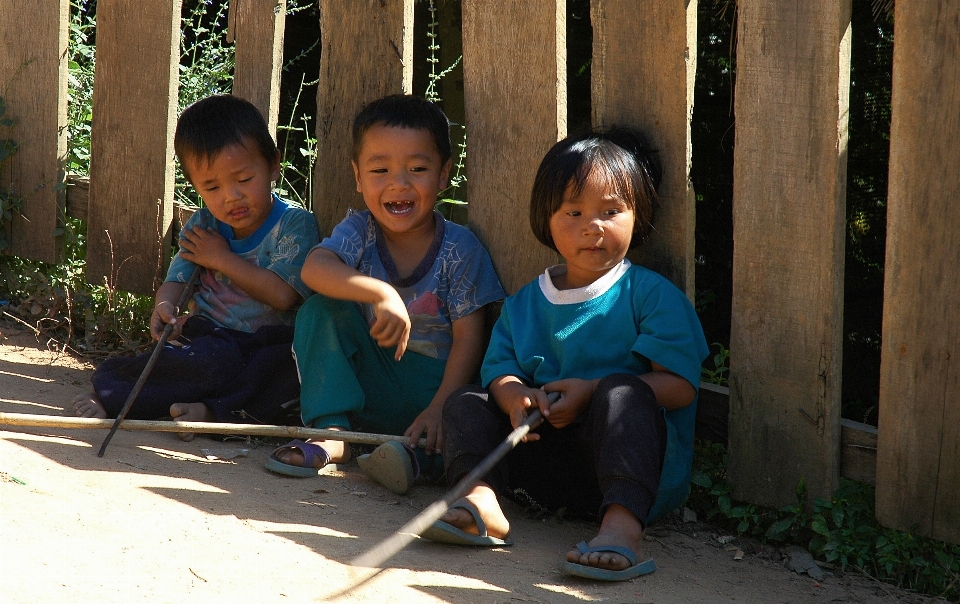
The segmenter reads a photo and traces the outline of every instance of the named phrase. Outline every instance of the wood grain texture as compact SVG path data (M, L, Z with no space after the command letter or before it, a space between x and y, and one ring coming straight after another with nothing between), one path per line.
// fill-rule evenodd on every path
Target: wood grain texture
M94 82L88 225L87 280L102 285L105 280L119 289L151 295L163 278L169 251L173 205L174 165L173 136L176 118L181 0L157 0L149 2L134 0L100 0L97 9L97 57Z
M67 92L67 60L66 56L69 9L69 0L0 0L0 95L5 101L7 110L3 117L15 121L13 128L0 128L0 136L13 138L19 146L17 153L5 163L0 173L0 188L22 199L22 212L13 216L10 235L11 245L6 251L17 256L50 262L57 262L62 252L62 238L54 234L60 224L65 201L63 165L66 154Z
M256 105L267 122L270 131L275 139L279 109L280 81L280 69L282 63L286 0L232 0L231 10L235 13L235 25L233 29L235 44L235 67L232 93Z
M355 115L365 104L388 94L411 93L413 50L413 0L359 0L348 2L340 0L321 0L321 60L317 104L317 158L314 183L314 211L322 237L328 235L334 226L344 218L349 208L364 209L364 203L357 189L352 167L352 122Z
M734 163L734 253L731 346L730 476L736 498L777 508L795 501L797 482L805 478L811 497L830 497L838 484L839 466L847 112L849 87L850 3L798 3L791 0L744 0L738 3L738 67L735 105L737 136Z
M950 0L917 3L900 2L896 4L889 185L887 209L887 237L881 361L877 482L877 518L885 525L906 530L916 525L916 533L960 544L960 318L960 178L960 4Z
M538 242L532 234L529 222L529 200L536 171L545 152L566 134L566 85L565 4L562 0L522 1L464 0L462 4L465 106L468 141L467 169L468 175L469 225L488 249L503 287L511 294L558 261L559 255Z
M694 290L695 197L690 179L691 155L690 121L692 113L697 51L697 1L644 3L642 10L638 10L636 0L592 0L591 17L593 26L592 97L594 126L630 125L643 131L659 151L664 168L663 180L658 190L661 205L653 221L655 230L647 244L631 253L631 259L657 271L671 280L693 300Z

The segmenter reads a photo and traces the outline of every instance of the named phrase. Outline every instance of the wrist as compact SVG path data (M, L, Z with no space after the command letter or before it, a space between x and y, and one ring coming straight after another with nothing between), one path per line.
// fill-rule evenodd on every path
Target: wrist
M160 300L155 304L154 311L158 313L161 306L165 304L169 306L171 310L173 315L177 315L179 313L179 309L169 300Z

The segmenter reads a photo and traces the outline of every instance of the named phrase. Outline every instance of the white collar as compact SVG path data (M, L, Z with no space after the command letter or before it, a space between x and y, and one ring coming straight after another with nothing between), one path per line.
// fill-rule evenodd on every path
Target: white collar
M540 289L548 301L553 304L573 304L585 302L603 295L625 274L631 265L630 261L625 258L622 262L610 270L604 275L592 283L582 288L560 290L554 285L553 278L566 274L567 268L565 264L561 264L550 267L540 276L538 281Z

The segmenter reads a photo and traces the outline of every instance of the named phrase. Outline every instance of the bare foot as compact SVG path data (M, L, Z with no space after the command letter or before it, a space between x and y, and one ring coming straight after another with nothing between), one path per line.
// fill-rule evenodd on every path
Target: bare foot
M216 416L205 404L197 402L198 403L176 403L170 406L169 412L174 421L212 422L216 422ZM195 433L182 432L177 434L184 441L189 442L195 437Z
M330 455L330 463L345 463L351 460L352 452L350 446L345 441L327 440L318 440L310 439L305 442L317 445L324 449ZM305 461L303 454L300 450L291 448L286 448L277 452L275 458L282 463L300 467L304 467ZM323 466L323 460L318 456L314 456L312 467L319 468ZM330 427L329 430L342 430L338 427Z
M106 419L107 415L106 411L95 392L91 392L78 395L71 401L76 416L86 418Z
M481 482L468 492L465 498L476 507L482 519L486 525L487 535L502 539L509 535L510 526L500 506L495 493L489 485ZM440 520L473 535L479 535L479 530L473 517L467 510L460 508L451 508L443 515Z
M595 547L607 545L623 546L628 548L636 554L638 559L642 559L642 527L636 517L626 508L617 504L611 504L607 509L602 520L600 529L596 537L587 543L589 547ZM575 549L566 553L567 561L587 566L613 570L623 570L631 566L630 561L620 554L613 552L595 552L587 554L581 554Z

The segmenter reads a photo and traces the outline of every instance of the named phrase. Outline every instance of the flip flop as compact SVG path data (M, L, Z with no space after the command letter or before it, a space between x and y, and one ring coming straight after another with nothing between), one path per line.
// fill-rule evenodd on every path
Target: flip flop
M319 445L299 440L293 440L288 443L273 450L265 463L265 468L276 473L297 477L316 477L320 472L331 460L329 453ZM297 450L301 452L304 458L304 466L298 466L281 462L276 455L283 450ZM313 467L314 461L319 458L324 461L320 467Z
M473 518L480 534L475 536L447 523L439 520L435 522L421 533L421 537L437 542L458 545L488 547L509 546L514 544L510 541L490 536L487 533L485 524L476 506L464 499L453 504L450 509L457 508L467 510Z
M597 580L608 581L622 581L631 579L654 572L658 568L652 558L638 564L638 559L635 553L627 547L619 546L601 546L590 548L584 540L575 546L581 555L596 552L610 552L622 555L631 563L630 567L619 571L594 567L566 561L560 562L560 570L566 574Z
M391 441L378 446L372 453L359 456L357 462L362 472L367 476L396 494L405 494L413 485L415 480L419 475L419 464L412 448L397 441Z

